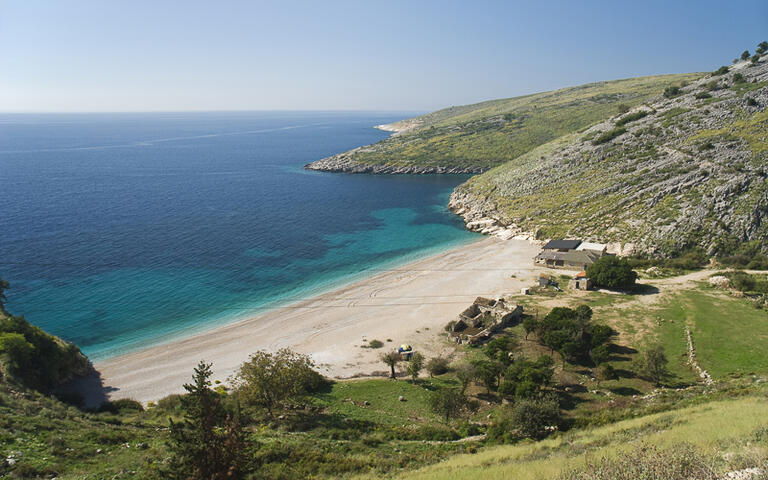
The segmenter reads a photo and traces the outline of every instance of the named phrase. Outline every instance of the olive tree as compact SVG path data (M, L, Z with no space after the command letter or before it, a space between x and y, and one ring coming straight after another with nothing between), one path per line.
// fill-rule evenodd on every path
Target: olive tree
M235 390L245 403L262 407L272 416L274 409L282 405L288 401L297 399L317 390L325 381L321 375L314 370L315 365L307 355L302 355L285 348L273 353L262 351L254 353L247 362L243 363L234 378Z

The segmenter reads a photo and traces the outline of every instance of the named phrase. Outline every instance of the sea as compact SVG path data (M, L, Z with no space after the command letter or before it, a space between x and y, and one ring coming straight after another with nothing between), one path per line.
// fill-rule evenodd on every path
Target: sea
M381 141L390 134L372 127L414 115L410 112L210 112L196 113L54 114L0 114L0 278L9 281L7 310L79 346L94 362L210 329L292 303L373 274L476 240L478 236L465 230L460 219L445 208L451 191L468 177L460 175L420 175L382 176L304 171L305 164L345 150Z

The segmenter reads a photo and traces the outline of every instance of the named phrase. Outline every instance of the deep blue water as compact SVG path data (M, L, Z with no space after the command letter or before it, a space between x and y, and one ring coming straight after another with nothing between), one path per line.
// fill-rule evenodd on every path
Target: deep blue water
M408 116L402 113L213 113L0 115L0 277L10 281L8 310L78 345L93 359L101 359L257 313L381 269L476 239L445 207L450 192L465 176L381 176L333 174L304 171L303 164L338 152L386 138L387 134L370 127Z

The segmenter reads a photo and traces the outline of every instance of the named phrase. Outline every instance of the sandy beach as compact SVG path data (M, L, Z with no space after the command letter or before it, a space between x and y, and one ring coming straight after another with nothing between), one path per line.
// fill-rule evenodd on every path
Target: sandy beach
M429 357L446 351L451 346L441 334L445 325L452 320L478 296L496 297L519 293L521 287L531 285L536 276L532 260L540 248L524 240L504 240L494 237L488 238L378 274L313 298L180 340L113 358L95 365L110 398L132 398L146 403L183 390L182 384L189 381L194 366L202 359L213 364L215 378L224 381L255 351L289 347L299 352L311 355L323 373L330 377L343 378L385 370L385 366L377 359L380 353L406 342ZM373 338L386 342L382 349L361 348Z

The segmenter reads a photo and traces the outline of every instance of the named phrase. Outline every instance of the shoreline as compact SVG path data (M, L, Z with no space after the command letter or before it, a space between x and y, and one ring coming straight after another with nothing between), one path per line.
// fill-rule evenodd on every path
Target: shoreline
M182 391L198 361L213 362L214 378L223 382L254 352L288 347L311 356L325 376L338 378L367 375L384 369L377 355L402 343L409 343L429 357L440 354L450 346L438 333L478 296L498 297L507 294L517 294L522 286L529 285L534 277L532 258L539 248L524 240L504 240L494 237L488 237L407 263L384 272L373 274L305 300L279 307L261 314L158 345L107 359L94 364L100 375L101 391L112 399L132 398L145 403ZM364 343L374 339L385 341L383 349L360 348ZM85 391L86 398L97 393Z
M354 284L376 275L398 269L410 264L483 240L483 235L478 235L472 240L451 242L437 247L428 247L401 257L393 258L357 272L334 278L302 289L294 290L288 296L276 298L265 303L253 305L250 309L251 313L232 315L219 315L211 318L205 323L193 325L160 336L156 336L148 340L143 340L141 345L115 348L119 352L111 354L100 353L92 354L85 352L93 364L105 363L112 359L173 343L192 337L205 334L228 325L248 320L260 316L266 315L282 308L288 308L303 301L310 300Z

